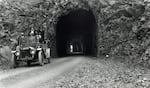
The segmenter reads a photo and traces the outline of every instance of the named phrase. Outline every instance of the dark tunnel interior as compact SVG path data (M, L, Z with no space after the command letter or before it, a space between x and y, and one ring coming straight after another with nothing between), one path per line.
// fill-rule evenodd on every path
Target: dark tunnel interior
M77 9L79 10L74 10L69 13L69 14L59 17L59 19L56 26L56 39L57 53L59 57L61 57L73 55L81 55L92 56L96 56L97 47L96 46L96 28L97 30L96 20L94 14L93 15L92 11L82 10L84 9Z

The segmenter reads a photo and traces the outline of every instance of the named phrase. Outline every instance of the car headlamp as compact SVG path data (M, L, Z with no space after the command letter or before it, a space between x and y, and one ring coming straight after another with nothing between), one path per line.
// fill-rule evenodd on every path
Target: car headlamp
M35 54L35 50L33 50L32 49L31 54Z
M21 55L20 54L18 51L14 54L17 56Z
M36 50L32 47L30 49L30 53L33 54L35 54Z

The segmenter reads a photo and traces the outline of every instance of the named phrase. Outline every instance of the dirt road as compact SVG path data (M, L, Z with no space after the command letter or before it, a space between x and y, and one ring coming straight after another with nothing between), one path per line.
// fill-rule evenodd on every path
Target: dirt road
M84 62L85 59L86 61L85 57L68 57L64 58L60 58L60 59L55 61L50 64L48 64L42 67L38 66L32 67L25 67L19 68L12 70L4 72L0 72L0 88L36 88L34 87L39 86L43 83L58 76L59 75L63 74L67 72L68 72L77 66L82 62Z

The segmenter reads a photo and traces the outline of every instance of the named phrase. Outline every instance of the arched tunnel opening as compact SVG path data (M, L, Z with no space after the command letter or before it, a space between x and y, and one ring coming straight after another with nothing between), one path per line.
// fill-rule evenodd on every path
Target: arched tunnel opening
M74 10L69 13L69 14L62 16L58 18L58 21L56 25L56 41L57 53L59 57L62 57L72 55L81 55L92 56L96 56L97 52L96 41L96 35L97 26L95 17L92 11L88 11L83 9L77 9L79 10Z

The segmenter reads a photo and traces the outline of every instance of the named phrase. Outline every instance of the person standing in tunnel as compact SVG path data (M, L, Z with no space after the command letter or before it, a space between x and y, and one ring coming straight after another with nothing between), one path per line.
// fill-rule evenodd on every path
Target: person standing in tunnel
M70 44L70 52L73 53L73 46L74 45Z

